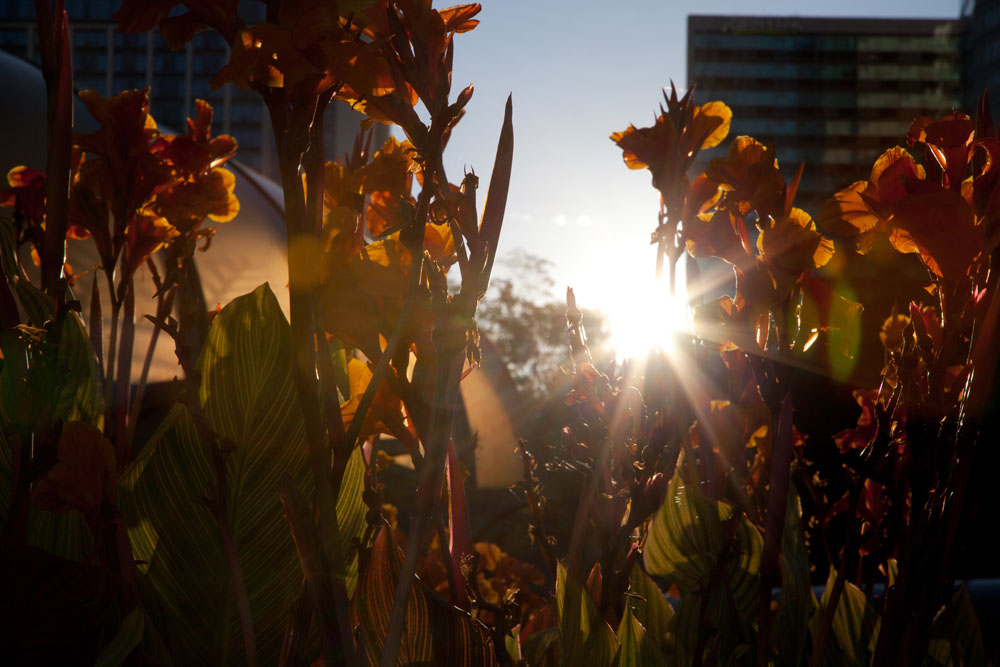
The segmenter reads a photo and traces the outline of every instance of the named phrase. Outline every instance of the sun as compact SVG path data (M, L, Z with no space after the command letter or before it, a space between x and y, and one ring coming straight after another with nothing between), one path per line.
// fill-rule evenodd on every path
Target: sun
M617 273L620 279L595 296L594 305L608 317L610 336L610 353L617 358L642 359L650 351L656 349L668 353L673 351L677 335L691 333L691 317L682 274L672 295L666 279L656 280L652 267L631 264L620 267Z

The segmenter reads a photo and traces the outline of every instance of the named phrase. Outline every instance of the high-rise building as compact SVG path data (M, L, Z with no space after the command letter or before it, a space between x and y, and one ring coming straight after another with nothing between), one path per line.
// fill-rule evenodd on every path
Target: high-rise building
M215 132L234 135L239 144L238 160L277 181L278 169L273 137L267 110L257 94L227 84L219 90L212 90L210 80L229 60L229 47L219 35L213 32L198 33L180 52L169 49L156 30L140 35L118 33L112 17L121 4L120 0L65 0L69 20L75 87L79 90L92 89L109 96L128 89L150 87L151 112L157 122L178 131L183 130L185 119L192 115L196 98L208 101L215 110ZM38 63L38 41L33 0L7 0L0 4L0 49ZM328 109L324 121L327 159L341 156L350 149L361 116L342 103L334 101ZM240 13L250 24L264 19L264 5L253 0L240 0ZM378 145L387 135L387 130L381 128L373 144Z
M991 96L990 105L995 123L1000 119L1000 0L964 0L961 13L965 19L965 30L963 36L963 72L964 80L963 109L971 114L975 111L978 99L982 95L984 90L988 90Z
M788 178L803 160L806 166L796 203L809 209L852 181L867 178L874 160L885 148L901 143L914 117L946 115L962 103L961 20L703 16L688 17L688 86L694 85L696 101L722 100L733 109L731 136L748 135L775 147L782 170ZM706 155L705 160L725 150L725 145Z

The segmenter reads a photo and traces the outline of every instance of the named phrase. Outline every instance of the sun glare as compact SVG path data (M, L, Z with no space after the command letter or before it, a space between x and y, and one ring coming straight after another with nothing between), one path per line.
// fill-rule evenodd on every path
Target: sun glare
M609 319L611 352L618 358L642 358L651 350L657 348L665 352L671 351L677 334L690 332L691 322L683 276L679 281L672 296L667 279L655 280L651 267L630 266L620 269L621 279L597 299L594 305L604 312Z

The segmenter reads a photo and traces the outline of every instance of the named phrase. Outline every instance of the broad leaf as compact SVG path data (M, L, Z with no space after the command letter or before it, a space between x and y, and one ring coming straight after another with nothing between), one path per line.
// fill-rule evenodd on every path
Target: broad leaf
M123 621L119 631L101 653L95 663L95 667L118 667L123 664L142 639L146 622L144 612L140 606L128 614Z
M655 645L633 613L630 606L627 605L618 629L618 639L620 646L615 662L616 667L627 667L666 666L666 660L662 654Z
M354 449L348 462L340 488L336 509L337 521L341 539L343 560L346 567L346 583L348 595L353 596L358 581L358 542L362 536L366 527L365 518L368 508L363 499L365 467L361 447Z
M521 649L522 656L526 663L533 667L541 665L549 666L555 663L549 661L558 647L559 629L554 627L538 632L526 639Z
M941 609L935 618L931 633L928 657L937 664L947 667L953 665L988 665L980 626L967 586L963 584L955 593L949 606ZM952 639L960 654L957 661L952 650Z
M411 591L398 657L399 664L453 665L457 667L472 667L497 665L496 657L487 635L479 624L438 598L434 593L425 591L418 581ZM353 601L354 622L360 625L364 638L368 664L374 666L380 664L396 589L402 558L393 530L384 525L376 537L370 556L359 579L357 592Z
M635 597L628 597L628 606L645 629L646 637L666 655L672 642L669 635L671 619L674 615L674 610L659 587L637 564L631 569L629 593Z
M572 579L561 562L558 566L556 589L556 597L560 646L559 656L561 665L572 665L587 664L597 666L611 664L617 651L617 643L611 629L600 615L596 606L582 586Z
M848 667L853 666L866 666L870 664L878 634L879 618L877 611L870 605L863 592L850 582L845 582L824 647L820 663L824 665ZM831 568L826 586L817 613L812 616L810 623L810 630L814 643L817 638L819 627L828 604L836 578L836 571Z
M671 481L664 503L652 521L644 555L645 568L651 575L663 577L676 584L684 595L706 588L715 567L728 543L725 524L732 520L736 510L728 504L709 499L683 480L678 472ZM735 600L740 611L752 617L756 609L756 597L763 545L760 532L742 516L738 521L733 539L735 554L724 567Z
M227 305L214 321L199 361L203 410L211 428L236 449L226 457L227 505L229 523L246 583L260 663L276 664L290 605L300 590L302 573L277 492L279 477L290 474L303 489L311 488L302 418L290 376L289 328L274 296L265 285ZM204 502L216 484L210 449L216 445L204 439L187 407L177 405L121 480L119 499L136 559L148 563L140 566L142 589L153 620L178 663L197 665L243 664L246 660L230 572L221 544L219 528Z
M811 587L808 554L801 522L801 507L798 495L793 486L789 491L780 559L781 591L777 613L773 622L770 641L773 650L776 654L776 664L800 665L808 634L806 621L814 611L816 601Z

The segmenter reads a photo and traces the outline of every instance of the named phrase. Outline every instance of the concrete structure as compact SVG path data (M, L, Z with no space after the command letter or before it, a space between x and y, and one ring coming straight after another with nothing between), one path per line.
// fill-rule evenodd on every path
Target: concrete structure
M796 203L809 209L840 188L868 176L873 161L884 149L903 142L906 132L916 115L936 116L949 113L962 104L961 27L960 20L928 20L711 16L688 17L688 86L696 85L695 97L699 103L719 99L733 108L731 136L748 135L775 146L784 175L789 178L803 160L807 165ZM725 151L725 145L707 154L706 159Z

